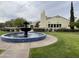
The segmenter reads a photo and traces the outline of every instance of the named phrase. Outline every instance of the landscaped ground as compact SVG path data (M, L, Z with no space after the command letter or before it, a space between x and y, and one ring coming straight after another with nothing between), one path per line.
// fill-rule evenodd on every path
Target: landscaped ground
M46 32L46 34L48 34L56 36L58 38L58 42L54 44L47 46L39 48L35 48L30 50L30 57L37 57L42 58L45 57L43 58L49 57L49 58L53 57L51 58L60 57L79 57L79 32L74 32L76 33L72 32ZM5 33L7 32L0 31L0 35L4 34ZM1 54L4 50L0 48L0 52ZM40 42L40 44L41 44L41 43Z
M57 57L79 57L79 32L73 33L75 32L46 32L46 34L48 34L56 36L58 38L58 42L54 44L47 46L44 47L31 49L30 53L30 57L37 57L42 58L42 57L46 58L47 57L51 58L52 56L52 58ZM40 44L41 44L41 43L40 42Z
M8 32L0 31L0 35L7 33Z
M7 32L1 31L0 30L0 35L5 34ZM4 53L4 50L0 48L0 55L3 51Z

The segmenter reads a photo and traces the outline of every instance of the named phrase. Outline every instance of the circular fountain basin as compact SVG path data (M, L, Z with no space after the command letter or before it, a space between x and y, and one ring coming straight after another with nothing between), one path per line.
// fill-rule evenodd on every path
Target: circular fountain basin
M42 33L36 32L28 32L28 37L24 37L24 32L15 32L11 33L5 34L1 36L1 40L8 42L30 42L42 40L46 38L46 35Z

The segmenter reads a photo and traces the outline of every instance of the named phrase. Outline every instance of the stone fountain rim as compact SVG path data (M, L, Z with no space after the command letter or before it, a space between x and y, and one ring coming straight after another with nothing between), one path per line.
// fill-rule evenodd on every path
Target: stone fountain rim
M22 37L11 37L5 36L9 34L14 34L14 33L18 34L21 33L25 33L23 32L9 32L11 33L7 33L0 36L3 38L7 38L12 39L33 39L35 38L24 37L20 38ZM43 34L44 35L40 36L39 37L40 38L44 36L48 36L46 34L38 32L28 32L31 33ZM38 37L34 37L37 38L38 38Z

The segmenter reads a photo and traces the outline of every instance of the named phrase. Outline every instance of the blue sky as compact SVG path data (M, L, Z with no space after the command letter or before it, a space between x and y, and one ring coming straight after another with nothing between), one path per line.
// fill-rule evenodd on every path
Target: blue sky
M62 16L66 18L69 18L70 14L70 1L0 1L0 22L5 22L5 21L19 17L22 17L29 21L36 21L40 20L40 13L43 11L41 10L45 10L47 16L51 17L54 16L58 15ZM74 8L75 16L78 17L79 17L79 1L72 2L74 3Z

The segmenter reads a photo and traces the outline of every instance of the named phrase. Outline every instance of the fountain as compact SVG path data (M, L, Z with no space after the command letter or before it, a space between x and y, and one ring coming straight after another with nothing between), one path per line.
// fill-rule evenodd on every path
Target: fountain
M42 33L38 32L28 32L32 29L27 27L29 26L26 25L30 24L28 22L24 22L24 27L19 28L24 32L13 32L2 35L1 38L2 41L11 42L16 42L14 43L21 42L32 42L42 40L46 38L46 35Z
M24 31L24 36L27 37L28 37L28 31L32 30L31 29L30 27L29 29L27 25L30 24L28 22L24 22L24 27L20 29L23 31Z

